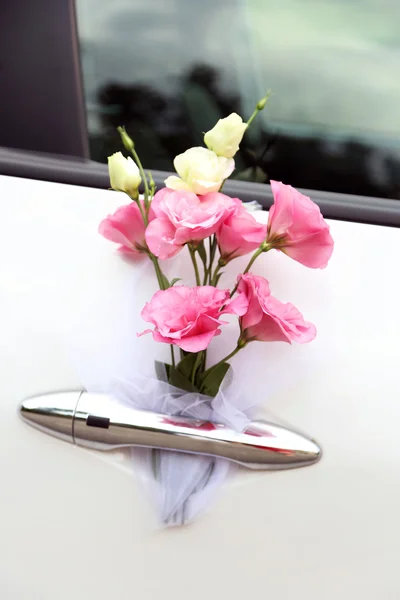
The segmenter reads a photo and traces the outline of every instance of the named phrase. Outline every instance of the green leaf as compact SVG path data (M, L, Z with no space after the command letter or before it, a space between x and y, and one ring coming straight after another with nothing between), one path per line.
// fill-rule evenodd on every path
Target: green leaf
M157 379L161 381L167 382L168 380L168 372L170 365L164 363L160 361L155 361L155 370Z
M170 283L170 287L173 287L175 283L178 283L176 282L181 281L181 278L174 278Z
M163 284L164 289L168 289L170 286L170 284L166 276L161 272L161 280Z
M174 386L185 391L192 392L197 392L199 391L197 387L191 383L190 379L189 379L184 375L177 370L170 366L169 373L169 383Z
M182 374L188 378L190 378L197 358L197 353L189 353L189 354L185 356L186 357L182 359L177 366L177 370Z
M204 265L207 263L207 256L205 248L204 243L205 242L201 241L197 248L197 251Z
M206 371L204 373L200 378L201 392L212 397L215 397L224 378L230 367L229 363L222 363L215 367L216 368L212 367Z

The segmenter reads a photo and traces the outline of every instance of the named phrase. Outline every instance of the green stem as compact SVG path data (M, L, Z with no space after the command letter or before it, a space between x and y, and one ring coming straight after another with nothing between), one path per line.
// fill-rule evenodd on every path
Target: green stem
M131 152L139 169L140 173L144 186L144 201L146 209L147 211L149 208L149 188L147 178L141 162L137 153L134 147L132 147ZM145 222L146 226L148 224L147 217Z
M256 251L253 255L242 274L244 274L248 272L259 255L270 250L271 246L268 245L264 242ZM232 297L236 291L239 284L239 282L237 282L230 295L230 297Z
M254 119L255 119L259 112L260 112L258 108L256 106L256 109L255 109L250 117L247 122L247 129L251 124Z
M257 104L255 109L250 117L247 122L247 128L249 127L260 111L261 112L264 108L266 103L271 93L270 90Z
M195 379L197 370L200 365L202 361L202 352L198 352L196 357L191 376L191 382L194 386L195 384Z
M217 278L219 271L222 267L224 265L221 265L218 261L218 264L217 264L214 272L210 282L210 285L215 286L217 285Z
M157 278L159 286L161 290L165 290L164 279L161 269L159 265L158 258L152 254L150 253L149 252L149 256L153 264Z
M153 264L157 278L159 286L161 290L165 290L164 279L157 257L150 253L149 252L149 257L151 260ZM174 349L172 343L170 346L172 367L173 365L174 369L176 367L174 354Z
M217 239L215 235L214 235L212 240L211 242L211 238L209 238L210 250L210 259L209 263L208 274L209 284L212 285L213 278L212 271L213 263L215 259L215 257L217 246Z
M142 203L141 203L140 199L134 199L134 200L138 206L144 223L147 228L148 223L148 219L146 213L143 209Z
M205 271L204 276L203 285L205 285L209 284L209 275L211 262L212 248L212 239L211 235L208 239L209 245L209 253L208 258L209 262L210 263L205 266Z
M214 235L212 239L211 235L208 239L209 245L209 259L211 259L213 245L214 237Z
M202 363L201 368L203 373L206 369L207 353L207 349L203 351Z
M171 360L173 368L176 368L174 352L174 348L172 344L170 346L171 356Z
M204 271L203 278L203 285L204 287L207 283L208 272L207 257L204 246L204 241L199 242L204 250L204 251L200 252L198 247L197 250L203 265L203 273Z
M198 268L196 257L196 252L190 244L188 244L188 247L192 262L194 268L196 281L196 285L199 286L201 285L199 269Z
M149 181L149 191L151 198L153 197L155 193L157 188L156 187L151 171L148 171Z
M205 265L204 273L203 282L203 286L206 286L207 285L208 275L208 269Z
M253 264L260 254L262 254L265 250L261 247L257 249L257 250L254 254L250 260L248 264L243 272L243 274L247 273L250 269Z

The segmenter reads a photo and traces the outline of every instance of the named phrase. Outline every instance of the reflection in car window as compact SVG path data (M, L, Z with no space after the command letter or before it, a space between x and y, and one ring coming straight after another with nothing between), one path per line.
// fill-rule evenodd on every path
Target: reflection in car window
M246 118L251 114L255 103L269 88L273 92L267 108L246 136L236 162L236 178L261 182L275 179L290 182L297 187L400 199L400 80L398 73L400 50L400 2L396 0L222 0L168 0L77 0L78 24L92 158L101 161L121 147L115 126L123 124L135 141L146 168L173 170L173 157L191 146L202 144L202 133L211 128L218 119L234 111Z

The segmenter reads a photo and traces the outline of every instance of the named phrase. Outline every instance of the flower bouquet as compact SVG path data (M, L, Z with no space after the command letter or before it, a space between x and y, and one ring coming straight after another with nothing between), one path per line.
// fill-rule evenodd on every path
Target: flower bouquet
M239 430L248 422L249 403L243 399L243 388L235 381L229 361L253 342L305 343L314 340L316 327L305 319L294 305L282 302L272 294L268 280L250 271L260 254L277 251L310 268L324 268L333 252L333 239L317 205L292 187L276 181L270 181L274 202L269 211L268 223L261 223L241 200L222 193L224 184L235 169L234 157L249 126L267 102L267 95L258 104L247 123L235 113L221 120L204 135L205 147L193 147L174 159L177 174L166 179L164 188L157 190L151 173L144 171L133 141L122 126L119 130L124 147L132 156L125 158L119 151L108 158L111 188L128 196L130 200L101 222L99 232L107 239L118 244L118 251L136 261L143 259L153 268L158 288L142 309L141 317L150 327L131 334L141 336L150 333L155 341L169 346L168 359L155 363L154 377L140 382L140 374L133 374L128 397L138 408L177 415L185 415L229 424ZM182 454L161 450L144 452L142 463L157 497L161 520L168 525L183 524L195 516L227 473L227 461L210 457ZM235 346L227 348L223 358L213 363L207 354L211 343L224 345L224 336L219 337L228 320L237 320L237 340ZM167 279L164 267L183 251L192 265L196 286L187 286L180 271ZM235 260L249 254L248 264L238 272L232 290L222 286L225 268L234 268ZM143 194L138 193L142 184Z

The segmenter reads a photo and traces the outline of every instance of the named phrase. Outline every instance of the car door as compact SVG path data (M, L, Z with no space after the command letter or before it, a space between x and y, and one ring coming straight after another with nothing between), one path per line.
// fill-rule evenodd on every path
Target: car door
M282 472L240 472L230 478L208 512L191 525L174 529L160 529L129 459L122 452L111 455L79 448L29 427L18 418L18 404L26 395L80 387L79 362L71 355L70 332L77 335L78 312L89 302L81 294L90 294L88 328L94 337L103 293L114 286L118 298L122 283L134 267L123 262L97 233L97 223L121 201L117 193L90 188L1 176L0 189L3 205L0 245L0 316L1 330L0 427L2 479L0 490L0 592L5 600L124 599L229 597L235 599L263 594L281 600L331 600L340 598L398 598L400 587L398 571L400 478L398 342L400 327L397 263L400 233L396 228L337 221L330 222L336 246L330 266L321 273L298 271L289 260L275 264L270 275L283 292L288 276L304 312L318 315L319 347L286 382L268 391L261 361L253 367L253 386L267 396L266 409L317 438L325 454L316 466Z

